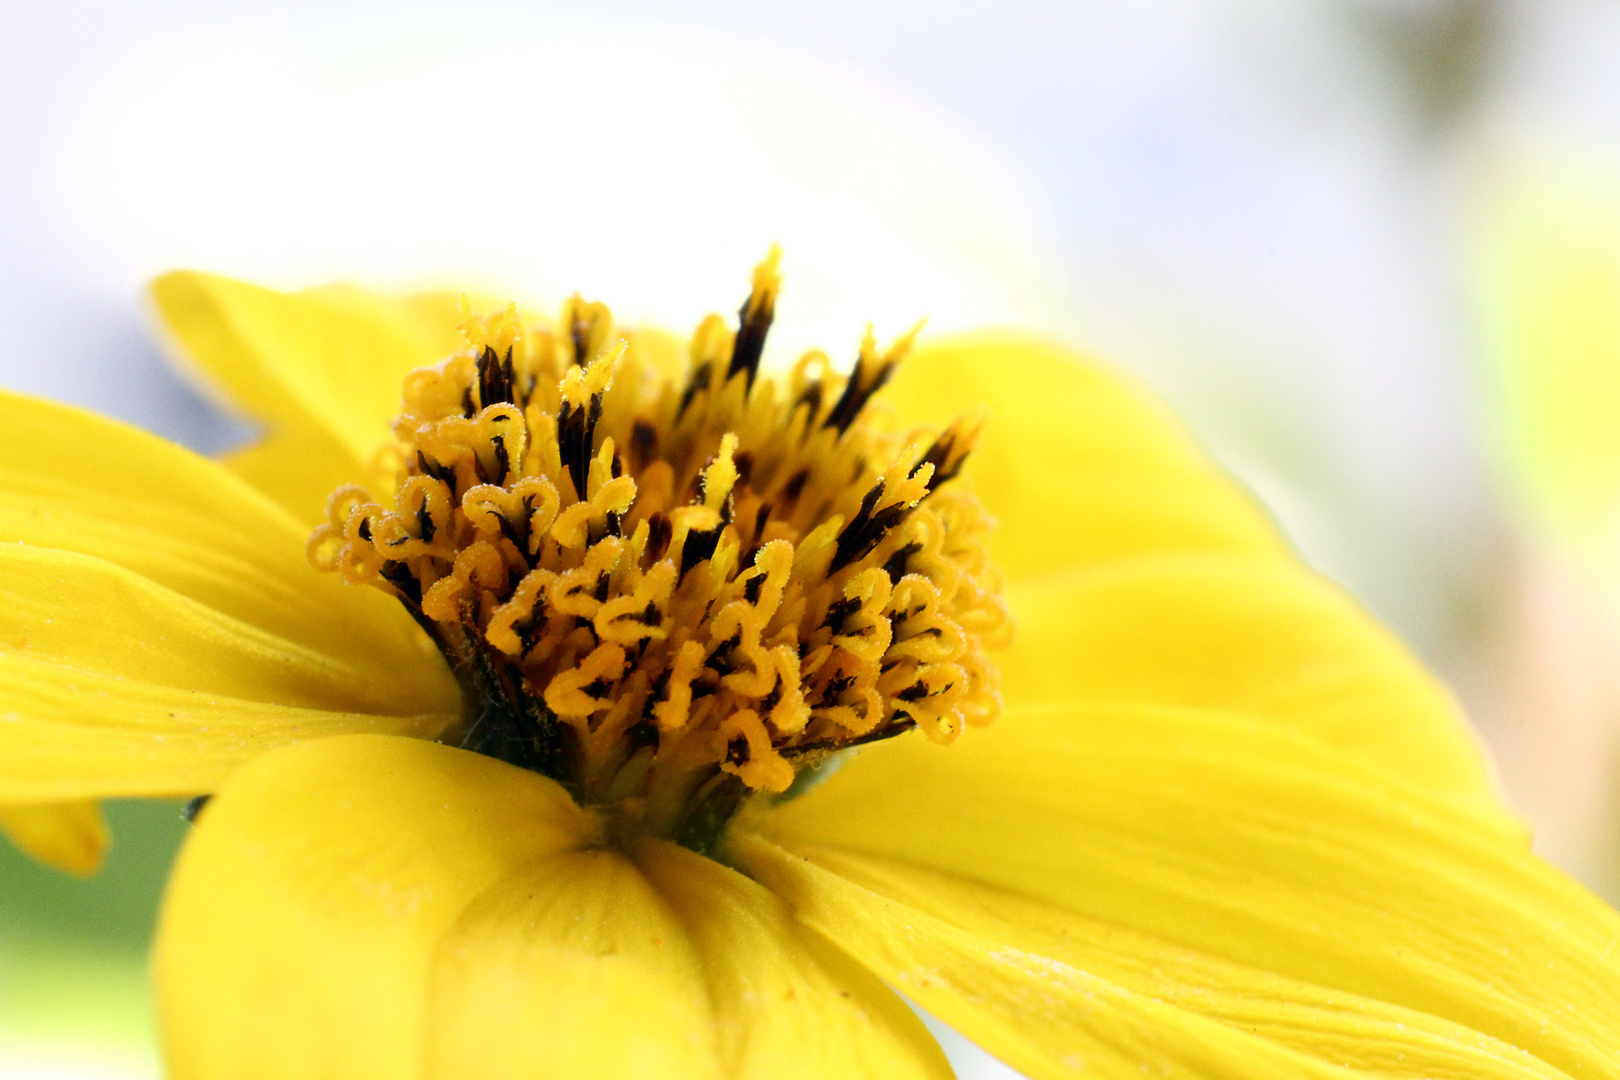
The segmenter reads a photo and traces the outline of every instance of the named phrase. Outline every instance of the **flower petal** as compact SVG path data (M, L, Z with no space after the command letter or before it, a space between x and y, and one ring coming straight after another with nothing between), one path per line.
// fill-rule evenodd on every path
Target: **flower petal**
M824 930L921 1004L994 1054L1032 1076L1139 1076L1142 1072L1181 1077L1338 1076L1549 1078L1566 1075L1490 1037L1424 1014L1233 964L971 882L865 856L811 848L795 854L756 839L741 843L749 869L790 901L802 919Z
M20 849L42 861L79 876L87 876L98 870L111 840L98 800L79 800L69 802L35 803L0 803L0 827Z
M731 870L664 843L644 842L633 857L604 843L599 822L550 780L478 755L411 740L353 737L320 740L263 755L233 775L203 813L178 862L161 919L156 962L170 1068L180 1078L330 1075L348 1078L589 1076L594 1077L946 1077L949 1068L918 1022L887 989L819 936L793 923L781 901Z
M711 860L665 842L649 842L637 850L637 862L667 904L678 914L697 951L712 1002L723 1075L738 1080L776 1080L787 1077L949 1078L953 1073L936 1043L912 1012L870 972L807 927L794 921L782 901L757 883Z
M291 459L276 469L262 468L264 454L285 450L309 465L316 450L324 456L312 464L320 475L336 472L352 482L371 483L377 479L373 464L377 451L390 443L389 423L399 410L402 377L411 369L436 362L465 345L458 335L454 298L439 293L398 302L343 285L286 294L211 274L178 270L156 279L151 289L160 312L183 352L249 414L268 423L272 430L319 428L328 438L314 443L276 444L260 449L258 478L273 476L294 482L289 488L266 488L296 511L308 506Z
M398 604L375 590L345 586L336 576L315 573L304 556L308 530L251 486L216 464L139 430L69 407L0 392L0 542L11 548L50 549L96 557L238 621L322 655L366 681L363 698L389 703L394 712L446 712L455 710L456 686L435 650ZM61 619L74 625L101 621L107 601L82 585L54 592Z
M993 410L966 467L977 491L1000 524L992 539L992 554L1011 579L1066 566L1161 551L1209 550L1279 555L1287 550L1267 515L1237 484L1213 465L1164 406L1126 379L1062 346L1041 339L1004 332L984 332L928 342L906 361L882 396L909 422L939 428L983 402Z
M1222 959L1435 1016L1500 1040L1576 1076L1620 1076L1620 916L1479 819L1319 742L1271 725L1225 714L1147 707L1068 706L1010 711L999 739L965 739L948 753L918 742L875 747L855 766L764 818L760 825L788 848L818 845L874 855L961 876Z
M540 776L479 756L420 741L363 736L317 740L260 756L234 774L204 811L179 856L162 911L154 956L166 1053L172 1074L180 1079L327 1076L389 1080L420 1076L429 1005L426 991L439 943L478 896L515 870L585 846L595 826L558 785Z
M1515 828L1495 797L1480 753L1451 697L1393 638L1335 587L1300 566L1248 557L1181 553L1079 568L1010 586L1007 599L1018 620L1019 634L1011 648L997 655L1006 698L1021 705L1044 701L1142 703L1215 709L1268 720L1307 734Z

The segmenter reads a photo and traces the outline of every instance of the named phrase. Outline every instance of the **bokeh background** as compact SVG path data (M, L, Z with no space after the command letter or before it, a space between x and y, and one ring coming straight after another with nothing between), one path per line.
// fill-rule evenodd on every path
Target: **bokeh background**
M1004 322L1058 334L1135 372L1172 401L1215 454L1268 499L1309 560L1361 598L1454 686L1495 756L1504 792L1534 827L1539 850L1612 901L1620 897L1620 2L1579 0L1077 0L1049 3L865 0L770 5L731 0L464 0L460 3L0 0L0 385L93 407L210 453L254 434L166 367L140 286L158 270L191 265L291 287L342 277L390 289L452 284L544 305L579 287L626 315L684 326L739 299L747 270L772 240L783 243L788 281L775 346L853 346L866 319L892 335L926 314L935 330ZM124 802L108 808L116 845L98 878L74 881L0 849L0 1072L11 1078L158 1076L143 957L168 861L185 830L176 804ZM1011 1074L954 1043L964 1077Z

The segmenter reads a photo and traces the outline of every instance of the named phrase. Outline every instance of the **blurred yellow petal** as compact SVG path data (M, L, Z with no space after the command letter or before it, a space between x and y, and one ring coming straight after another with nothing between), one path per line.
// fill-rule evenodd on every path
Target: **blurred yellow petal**
M741 1080L773 1080L785 1077L949 1078L952 1073L937 1044L911 1011L866 968L791 917L782 900L757 883L709 859L665 842L648 842L636 850L643 872L680 918L697 951L708 990L723 1075Z
M421 1059L431 1021L426 992L439 944L480 896L519 868L541 864L587 844L594 824L554 782L495 760L416 740L356 737L318 740L261 756L236 773L202 813L181 854L165 897L154 958L168 1067L178 1080L332 1076L389 1080L422 1075Z
M110 842L110 835L97 800L78 800L69 802L37 803L0 803L0 827L20 849L37 858L75 875L85 876L94 873L100 866Z
M137 429L65 406L0 392L0 543L14 549L70 551L115 565L233 620L326 657L368 683L368 690L343 709L368 697L397 711L453 711L456 688L436 651L397 602L372 590L355 589L311 570L305 554L309 530L280 507L221 466ZM138 587L105 565L82 559L72 565L93 577L46 585L34 599L55 609L56 628L119 617L91 587L93 581L116 580ZM188 662L209 667L213 660L199 655ZM16 649L20 642L6 639L0 645Z
M336 472L352 483L375 484L375 454L390 443L390 422L399 410L401 381L408 370L436 362L465 346L457 331L454 297L435 295L397 302L349 286L330 286L287 294L212 274L178 270L157 279L152 286L155 302L182 353L249 415L269 424L272 436L285 429L299 434L314 426L326 437L308 442L270 444L257 455L255 479L266 483L285 482L265 489L296 512L308 512L308 492L294 465L299 459L323 476ZM286 454L278 468L266 467L263 459L268 453Z
M1451 696L1397 642L1338 589L1298 565L1214 554L1173 554L1087 567L1013 584L1006 595L1020 626L1015 644L997 656L1006 699L1021 705L1045 701L1147 703L1224 710L1274 722L1322 740L1438 794L1499 819L1504 828L1515 829L1493 793L1482 757Z
M828 935L909 996L1006 1063L1036 1080L1089 1076L1130 1077L1144 1074L1188 1080L1281 1077L1338 1077L1346 1074L1265 1040L1227 1027L1108 982L1085 969L956 927L912 907L890 901L766 842L749 838L735 846L748 871L786 898L803 921Z
M1010 579L1060 568L1163 551L1218 551L1278 555L1287 551L1268 516L1232 479L1217 469L1161 403L1108 368L1052 342L1006 332L984 332L927 342L899 370L882 396L907 423L941 428L978 404L989 404L992 414L966 466L977 492L1000 524L992 539L992 554Z
M964 739L947 753L916 741L876 746L818 788L762 817L758 825L786 848L821 846L873 855L961 876L1235 963L1427 1014L1499 1040L1573 1075L1620 1076L1613 1050L1620 1040L1620 916L1528 852L1466 813L1320 742L1269 724L1218 713L1124 705L1009 709L994 738Z
M823 930L914 999L994 1054L1033 1077L1162 1075L1177 1077L1326 1076L1373 1075L1414 1078L1548 1078L1566 1075L1499 1041L1431 1016L1215 959L1112 924L1087 919L1015 895L880 859L821 849L804 849L795 855L755 838L738 845L750 870L788 899L802 919Z

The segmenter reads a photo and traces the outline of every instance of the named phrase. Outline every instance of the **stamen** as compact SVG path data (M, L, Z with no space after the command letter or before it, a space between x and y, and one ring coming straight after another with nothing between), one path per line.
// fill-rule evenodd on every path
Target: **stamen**
M468 708L460 745L554 776L586 804L617 808L643 828L704 851L750 793L781 793L840 751L916 728L944 743L997 714L996 673L986 653L1011 633L985 547L990 521L959 475L985 418L974 413L939 434L893 432L865 409L910 351L917 328L882 352L868 329L853 373L840 377L822 352L806 353L781 383L759 375L781 281L776 248L758 268L735 331L712 315L694 333L685 378L668 380L640 334L616 342L609 310L573 297L556 326L524 327L514 306L482 320L463 307L464 352L407 376L396 432L401 469L390 510L352 486L335 493L308 549L313 566L393 593L434 638L463 682Z

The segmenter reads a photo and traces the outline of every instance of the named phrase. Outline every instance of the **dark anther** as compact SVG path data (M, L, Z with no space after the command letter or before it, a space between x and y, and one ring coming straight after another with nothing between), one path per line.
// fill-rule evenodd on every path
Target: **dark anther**
M195 823L198 816L213 797L205 794L197 796L187 801L181 811L183 818L189 823Z
M618 512L610 511L605 514L605 535L617 537L622 535L621 516Z
M373 538L369 517L363 517L360 522L357 528L357 535L362 541L371 542Z
M658 432L656 426L648 420L637 417L632 426L629 445L632 468L638 475L655 459L658 448Z
M716 644L707 657L707 665L722 675L728 674L735 668L736 650L740 642L740 630L723 641Z
M823 427L835 427L842 435L855 420L871 397L888 382L896 367L895 363L886 360L878 365L876 373L868 384L862 386L860 379L862 372L859 365L849 378L838 401L823 423Z
M806 436L810 433L815 416L822 408L824 388L823 383L818 379L807 386L795 403L795 409L800 405L809 405L809 415L807 419Z
M917 682L900 691L896 696L897 700L911 702L920 700L929 696L929 691L925 683Z
M419 528L421 539L425 542L431 543L435 535L436 527L428 510L426 495L424 496L415 514Z
M922 545L917 543L911 543L903 546L895 551L884 564L884 569L889 577L892 584L898 583L899 579L905 575L910 558L922 550Z
M582 692L589 697L600 700L608 691L612 684L606 680L602 679L598 679L582 688Z
M381 572L382 576L402 594L411 604L419 607L422 599L421 584L405 563L389 560L384 563Z
M595 426L601 415L602 399L601 394L593 394L584 407L575 407L568 401L562 402L556 422L560 457L574 483L577 497L583 502L587 497L586 488Z
M512 352L509 347L504 357L498 357L494 349L486 345L477 361L477 369L479 388L479 399L482 406L486 408L494 404L512 402Z
M810 478L810 473L808 469L801 469L790 477L783 486L779 496L784 508L784 513L790 513L796 504Z
M840 675L830 678L822 692L821 699L823 703L836 703L854 682L854 677L850 675Z
M496 474L490 482L497 483L503 483L511 468L510 455L505 445L504 436L495 434L490 440L493 450L496 466Z
M739 311L739 326L735 339L727 378L746 371L747 385L751 388L755 378L767 335L774 317L774 299L771 292L753 292Z
M699 563L712 557L724 528L723 524L709 530L688 532L683 546L680 570L680 578L684 579L685 574Z
M824 624L836 635L842 634L846 620L861 608L860 598L846 597L838 600L829 606L828 612Z
M648 605L641 615L640 620L643 624L652 627L657 627L660 623L662 618L661 613L655 602L649 601Z
M594 594L595 599L599 602L605 602L608 598L611 581L611 576L605 573L599 575Z
M617 447L615 447L610 466L611 472L611 477L615 479L623 475L624 472L621 455Z
M464 390L462 398L462 407L463 415L467 418L471 418L475 416L478 410L473 398L473 388L469 384Z
M656 512L647 519L648 535L643 557L645 563L649 566L663 558L667 552L673 535L673 526L671 520L663 512Z
M753 532L753 543L758 544L772 513L772 503L763 503L756 514Z
M632 747L636 749L655 747L659 741L659 735L657 727L651 723L640 722L630 727L626 732L626 737Z
M746 581L744 588L744 595L749 604L757 604L765 581L765 574L759 574Z
M926 486L930 493L958 475L968 455L963 453L949 469L945 467L955 444L955 430L947 430L933 442L914 468L913 475L924 462L934 464L934 471Z
M905 518L910 508L903 503L896 503L874 514L874 508L882 494L884 486L881 479L865 496L857 513L840 532L834 557L829 568L830 574L862 558L873 550L888 532Z
M421 473L447 484L453 488L454 475L453 470L428 458L422 451L418 450L417 455L418 468Z
M750 480L756 457L752 451L744 450L734 455L733 463L738 475L739 482L746 483Z
M690 406L698 393L708 388L712 377L711 365L705 364L693 371L686 387L683 391L677 414L678 421Z
M737 734L728 743L726 754L726 761L735 766L740 766L747 763L750 759L750 752L746 737Z
M585 319L580 315L584 304L575 303L573 311L573 317L571 325L571 337L574 353L574 363L584 368L590 361L590 345L596 326L596 319Z

